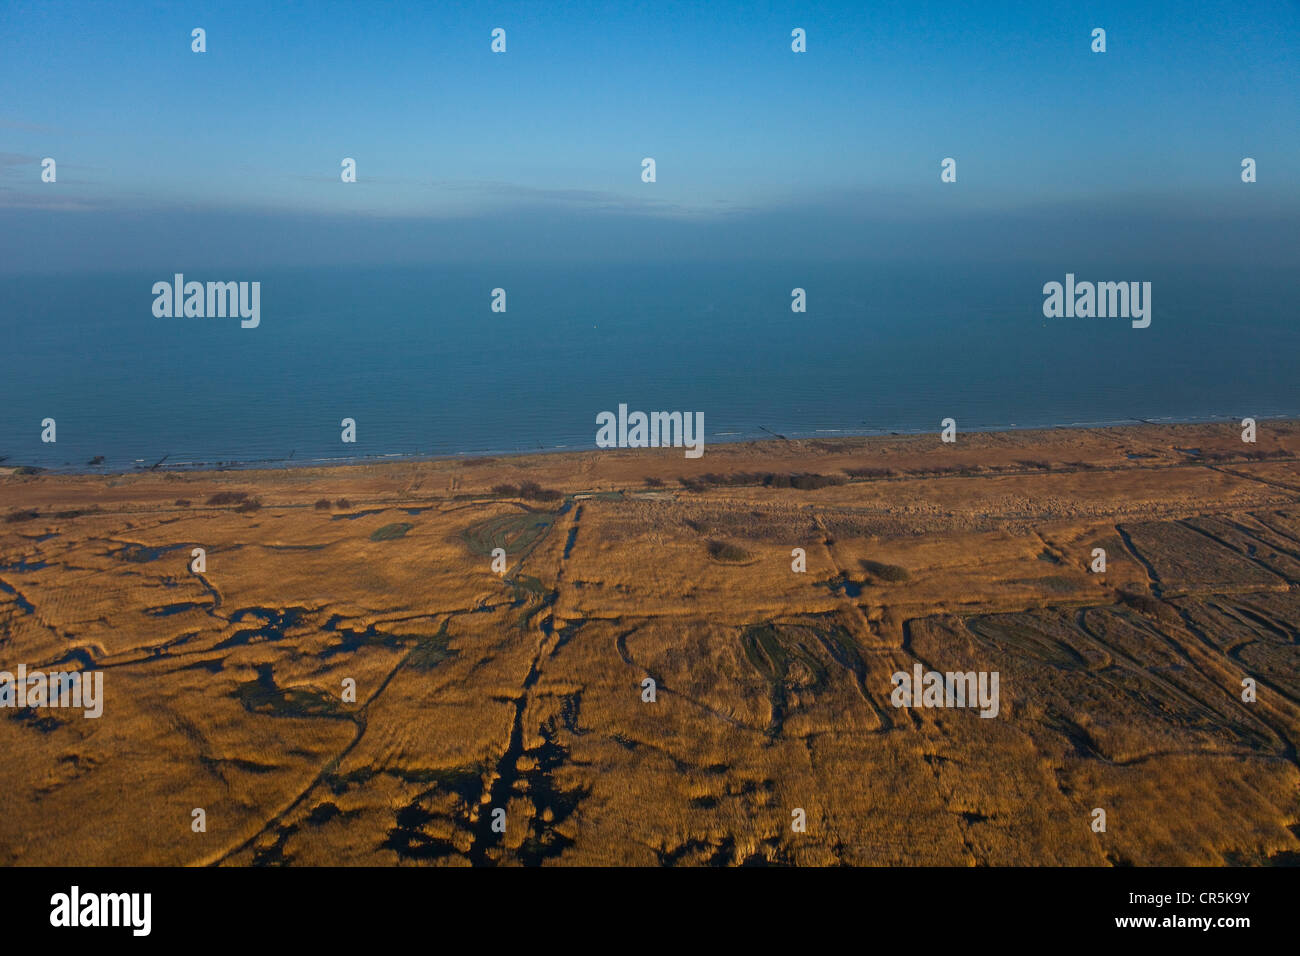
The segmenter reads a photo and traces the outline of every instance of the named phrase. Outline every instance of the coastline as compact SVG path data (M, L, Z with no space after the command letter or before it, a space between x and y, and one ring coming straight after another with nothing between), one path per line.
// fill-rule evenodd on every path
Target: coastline
M959 433L957 443L942 443L937 432L859 436L778 437L713 443L701 459L687 459L680 448L557 450L433 458L384 458L321 464L302 462L290 467L188 469L171 467L116 473L42 471L34 474L0 469L0 510L11 521L18 512L65 506L129 503L152 510L172 507L199 510L215 491L242 493L265 506L303 507L322 496L346 500L349 505L391 506L489 498L529 498L528 494L510 495L505 489L521 482L544 494L543 503L582 494L619 493L664 496L742 486L788 487L791 476L804 476L808 487L795 493L816 497L816 489L831 485L956 478L1150 471L1166 468L1214 468L1300 461L1300 418L1260 420L1256 444L1242 442L1240 422L1106 425Z
M627 451L672 453L677 449L597 449L594 443L579 448L566 444L528 449L491 449L440 454L401 453L305 458L294 457L225 461L173 461L165 454L152 465L139 462L130 468L98 465L37 466L0 456L0 478L43 475L116 477L154 473L204 474L208 473L302 471L376 466L386 464L414 464L444 462L472 462L481 458L510 459L547 455L577 455ZM777 432L760 425L760 433L728 431L718 433L706 439L704 461L708 459L708 450L721 446L752 445L774 442L853 441L938 435L939 426L925 429L887 428L861 430L852 428ZM1230 426L1241 421L1237 416L1223 416L1151 419L1113 419L1041 425L997 424L975 424L966 429L959 423L959 434L968 439L977 435L1046 433L1144 427ZM1300 422L1300 413L1255 416L1258 423Z

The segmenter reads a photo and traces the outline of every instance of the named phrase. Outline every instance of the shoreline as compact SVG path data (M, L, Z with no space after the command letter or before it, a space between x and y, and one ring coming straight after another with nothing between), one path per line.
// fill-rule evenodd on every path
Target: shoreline
M0 459L0 478L49 476L117 478L169 473L186 475L273 472L304 472L395 465L473 462L480 459L527 459L532 457L621 453L670 453L682 451L673 447L599 449L593 444L580 447L561 445L535 448L453 452L444 454L393 453L316 458L275 458L232 461L169 461L166 455L152 465L139 464L126 469L104 465L45 466L20 463L8 464L8 459ZM907 439L940 433L938 426L921 430L895 429L815 429L810 432L789 432L784 434L759 426L764 435L724 432L706 440L700 462L707 461L710 448L780 443L840 441L853 442L884 439ZM1014 423L991 425L977 424L966 431L958 421L958 435L967 439L987 435L1048 433L1143 428L1171 428L1189 426L1241 425L1237 416L1149 419L1113 419L1045 425L1021 425ZM1256 423L1300 422L1300 413L1255 417Z
M334 517L359 517L370 509L444 507L487 500L514 501L533 511L594 494L634 498L723 498L749 493L785 495L807 504L870 487L896 487L904 497L923 484L940 486L975 479L1017 483L1061 480L1072 474L1085 483L1103 480L1117 488L1140 478L1198 469L1224 481L1232 470L1251 469L1263 484L1300 493L1293 474L1300 459L1300 419L1261 420L1255 444L1243 443L1239 422L1120 425L959 433L957 443L941 443L938 433L764 439L718 443L701 459L686 459L681 448L563 450L435 459L383 459L297 467L143 470L125 473L0 473L0 516L4 523L66 518L100 511L224 511L312 507Z

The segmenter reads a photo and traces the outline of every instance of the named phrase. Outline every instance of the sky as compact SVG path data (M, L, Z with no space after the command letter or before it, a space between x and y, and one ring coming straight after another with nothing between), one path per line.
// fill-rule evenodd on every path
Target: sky
M705 3L68 3L0 2L0 275L145 268L518 259L756 258L1033 257L1108 243L1120 254L1217 262L1234 255L1295 262L1300 208L1300 3L1240 3ZM944 157L957 159L957 183L939 181ZM57 160L57 183L40 182L43 157ZM1258 182L1242 184L1239 164L1256 159ZM339 180L344 157L356 160L357 183ZM807 53L791 52L791 30L806 30ZM655 158L657 182L641 182L642 158ZM506 53L491 52L491 30L506 30ZM205 29L207 52L191 51L193 28ZM1090 50L1096 27L1106 29L1106 53Z

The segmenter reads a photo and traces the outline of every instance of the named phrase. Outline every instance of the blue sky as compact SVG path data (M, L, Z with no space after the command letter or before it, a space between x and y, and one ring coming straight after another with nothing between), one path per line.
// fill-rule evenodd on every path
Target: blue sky
M578 256L674 245L729 256L810 251L781 232L809 237L821 255L862 248L862 231L899 229L922 244L916 225L999 221L1045 231L1054 223L1139 221L1233 223L1221 236L1265 235L1282 243L1300 208L1300 6L1294 3L1062 3L749 3L75 4L5 0L0 12L0 271L38 270L57 256L93 267L149 262L178 247L194 259L306 262L331 256L330 232L355 228L358 245L375 258L546 253L548 245ZM1243 155L1259 162L1259 182L1247 187L1238 178ZM939 162L948 155L958 160L958 183L940 184ZM39 182L43 156L58 160L58 183ZM341 158L357 159L358 183L339 182ZM640 182L643 156L657 159L658 182ZM190 29L207 30L207 53L190 52ZM488 49L492 27L507 30L507 53ZM808 53L790 52L792 28L807 30ZM1107 29L1107 53L1089 50L1093 27Z

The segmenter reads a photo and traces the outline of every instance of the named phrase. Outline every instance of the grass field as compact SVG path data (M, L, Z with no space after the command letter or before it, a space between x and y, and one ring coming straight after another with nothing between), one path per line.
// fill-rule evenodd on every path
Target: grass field
M72 476L5 471L0 494L0 670L103 670L105 713L13 707L0 713L0 863L284 864L1005 865L1296 864L1300 850L1300 425L1266 422L1258 446L1243 446L1235 427L1206 425L967 435L955 446L929 436L712 446L700 462L652 450L253 472ZM923 670L999 673L1002 705L992 720L971 709L893 706L891 675ZM192 809L206 810L207 832L191 830ZM1090 827L1095 808L1106 809L1106 832ZM492 569L493 549L506 551L506 572ZM207 566L191 571L192 549L202 547ZM794 810L806 811L806 832L791 828Z

